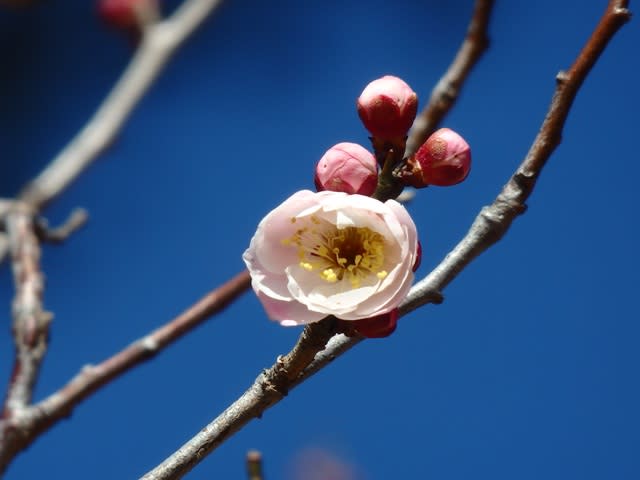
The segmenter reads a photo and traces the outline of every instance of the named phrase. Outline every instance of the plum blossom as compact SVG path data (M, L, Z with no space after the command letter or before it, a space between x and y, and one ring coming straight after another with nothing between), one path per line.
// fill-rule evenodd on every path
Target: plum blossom
M343 320L361 320L388 313L396 308L409 291L413 278L412 268L417 258L417 234L415 224L404 207L392 199L384 203L367 196L330 191L314 192L303 190L294 194L272 211L261 221L248 249L244 252L243 259L252 277L252 286L270 318L286 326L316 322L328 315L333 315Z

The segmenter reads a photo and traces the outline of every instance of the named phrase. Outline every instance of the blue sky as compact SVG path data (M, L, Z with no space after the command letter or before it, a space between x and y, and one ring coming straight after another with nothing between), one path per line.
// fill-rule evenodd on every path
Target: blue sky
M362 343L239 433L195 469L188 478L244 478L243 454L252 447L264 452L267 479L294 479L295 462L303 462L306 478L320 468L309 453L318 451L362 479L419 478L456 479L636 479L640 474L638 354L637 272L640 267L637 188L638 88L638 27L635 19L616 36L580 91L566 126L562 143L546 168L524 214L502 241L467 268L446 291L443 305L423 308L402 319L393 337ZM46 210L51 223L59 222L77 205L89 209L90 224L62 246L44 246L45 306L55 313L50 348L35 395L39 400L63 384L86 363L97 363L167 320L244 267L240 258L261 217L296 190L313 187L313 166L327 148L342 141L369 142L354 109L354 100L369 81L387 73L405 78L424 102L458 47L466 28L473 1L255 2L230 0L184 47L136 111L118 141L78 182ZM250 292L228 309L145 365L124 376L87 401L16 459L6 478L137 478L161 461L238 397L261 371L292 346L300 331L271 324ZM458 187L426 189L409 207L420 232L424 255L418 278L427 274L460 239L481 207L491 202L528 150L548 107L557 71L568 67L595 25L607 2L498 2L491 23L491 48L471 75L458 104L443 124L464 134L473 151L472 175ZM93 112L128 61L131 52L125 40L97 23L89 1L49 2L28 13L0 13L0 51L4 71L0 78L0 196L11 196L50 161ZM0 266L0 379L8 379L13 353L9 332L12 283L7 264Z

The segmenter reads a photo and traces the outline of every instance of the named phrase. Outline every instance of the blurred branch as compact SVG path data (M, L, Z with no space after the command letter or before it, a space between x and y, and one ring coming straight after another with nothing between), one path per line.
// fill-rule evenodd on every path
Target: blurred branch
M477 62L489 46L489 38L488 33L489 21L494 2L493 0L476 0L472 17L468 27L466 36L453 61L445 73L438 82L432 91L428 104L416 118L408 137L405 155L407 157L414 153L436 129L439 124L455 103L459 95L462 85Z
M248 452L246 457L246 461L248 480L264 480L262 464L262 457L261 452L254 450Z
M248 272L244 271L209 293L181 314L163 326L134 342L98 365L86 365L75 377L59 390L38 403L22 410L19 418L3 418L0 422L0 475L14 456L29 445L41 434L62 419L70 415L75 407L83 400L121 375L152 357L215 314L222 310L250 287L250 278ZM28 406L22 401L21 406Z
M44 310L42 300L44 285L44 279L40 269L40 261L41 253L34 220L34 211L26 204L15 202L8 210L5 217L7 235L11 257L14 282L16 291L12 307L13 322L12 329L16 351L13 371L9 383L0 422L0 473L5 465L6 455L12 456L17 452L16 447L19 443L18 438L24 435L19 427L32 399L33 389L39 373L41 361L46 353L50 322L53 316Z
M3 418L27 406L30 402L40 363L45 353L48 334L48 328L52 315L44 310L42 302L44 279L40 269L40 260L41 254L35 226L33 212L27 205L16 203L10 210L6 219L6 226L10 248L14 281L16 292L12 306L13 322L12 328L16 349L16 362L4 406Z
M89 167L114 140L141 99L151 86L175 52L216 7L221 4L223 0L186 0L168 19L149 25L144 29L141 42L131 61L116 84L90 120L71 142L65 147L39 175L25 186L19 195L20 200L32 206L35 211L39 211L55 198L75 180L83 171ZM0 239L0 263L4 258L7 252L6 242Z
M560 142L562 129L575 96L591 68L615 33L630 17L626 0L612 0L596 28L570 69L558 75L556 89L545 120L527 156L491 205L483 208L465 237L430 274L413 287L400 309L403 316L422 305L441 299L441 291L477 256L499 240L509 228L514 219L525 211L525 202L533 191L537 178L554 149ZM278 358L275 364L259 376L251 387L219 416L162 463L144 476L142 480L165 480L181 478L225 440L251 420L259 417L270 407L282 399L289 390L305 380L361 341L360 337L349 337L339 334L330 339L325 349L319 346L324 344L330 331L324 321L306 326L294 349L287 356ZM315 356L308 362L310 352Z
M62 243L70 236L85 225L88 220L88 212L82 208L75 208L63 224L54 228L49 227L48 222L42 218L36 220L36 234L42 241L52 243Z

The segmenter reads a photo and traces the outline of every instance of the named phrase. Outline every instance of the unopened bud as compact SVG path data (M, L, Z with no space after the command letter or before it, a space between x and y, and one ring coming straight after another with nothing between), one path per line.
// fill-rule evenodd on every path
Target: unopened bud
M442 128L432 134L413 156L409 158L401 173L402 178L406 184L419 188L429 185L448 186L457 184L463 181L469 173L471 164L471 154L469 145L459 134L447 128Z
M159 16L159 8L157 0L100 0L97 5L98 16L108 25L117 29L132 31L138 30L145 25L155 22Z
M363 336L369 338L383 338L392 334L396 329L398 318L398 309L395 309L390 312L367 319L357 320L350 322L355 330Z
M377 185L377 163L375 157L370 152L360 145L353 143L344 142L331 147L322 157L316 167L314 182L318 191L325 190L370 196L374 193Z
M416 94L407 83L397 77L388 75L368 83L357 101L357 110L363 124L373 137L387 139L404 138L411 126L417 113L418 101Z

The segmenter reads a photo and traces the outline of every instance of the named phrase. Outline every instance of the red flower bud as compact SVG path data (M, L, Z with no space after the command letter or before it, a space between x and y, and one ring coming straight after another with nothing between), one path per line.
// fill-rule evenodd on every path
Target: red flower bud
M401 173L402 177L406 184L419 188L429 185L446 186L458 184L466 178L470 170L471 160L471 154L469 145L459 134L447 128L442 128L432 134L413 156L409 158Z
M370 196L375 191L377 184L377 163L375 158L370 152L360 145L353 143L344 142L331 147L322 157L316 167L314 182L318 191L325 190Z
M397 325L398 315L398 309L395 309L390 312L367 319L351 321L349 322L358 333L368 338L383 338L388 336L395 331Z
M421 242L419 241L417 243L416 256L412 270L415 273L421 264L422 255L422 251Z
M123 30L135 30L145 24L153 21L157 19L159 12L157 0L100 0L97 5L98 16L106 23L112 27Z
M367 85L358 99L357 106L358 113L366 129L375 137L385 139L404 138L410 128L417 113L418 101L416 94L407 83L397 77L388 75L373 81Z

